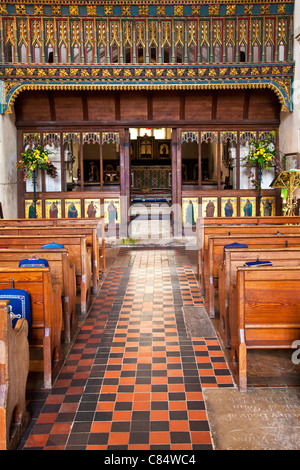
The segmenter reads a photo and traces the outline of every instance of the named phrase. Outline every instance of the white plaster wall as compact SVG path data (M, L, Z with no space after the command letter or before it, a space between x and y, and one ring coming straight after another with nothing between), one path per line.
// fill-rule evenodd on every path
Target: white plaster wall
M294 50L295 72L294 80L293 101L294 111L291 113L281 112L280 139L280 150L284 153L289 153L300 152L300 0L295 0L294 7Z
M17 133L15 125L15 119L14 112L10 114L0 114L0 201L2 204L4 218L17 218L18 215L17 210L17 172L16 168L17 156Z

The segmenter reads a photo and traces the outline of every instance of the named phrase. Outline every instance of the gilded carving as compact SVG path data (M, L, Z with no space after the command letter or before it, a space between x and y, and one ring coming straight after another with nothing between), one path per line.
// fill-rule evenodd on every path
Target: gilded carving
M274 89L283 107L287 107L290 97L291 80L293 76L292 53L289 38L292 25L292 15L288 9L293 2L280 0L266 1L255 0L249 4L244 0L206 0L202 2L190 0L180 3L174 0L168 0L163 6L152 0L146 4L143 0L116 0L102 4L96 0L75 3L71 0L50 0L46 8L46 0L9 0L9 4L15 6L15 13L0 19L0 31L3 41L0 76L11 85L12 93L7 99L6 109L10 109L13 101L24 86L32 90L45 86L78 87L82 89L90 86L103 89L132 89L143 86L145 77L152 80L145 80L148 88L171 89L189 87L202 88L215 86L219 76L220 87L264 87ZM0 5L0 15L8 15L7 5ZM246 54L244 67L238 57L240 50ZM51 77L59 78L59 85L51 85ZM13 80L17 78L21 81L17 86Z
M163 5L158 5L157 8L157 15L161 16L165 15L165 6Z
M143 5L139 6L139 15L144 16L148 16L148 8L150 8L146 5Z
M26 9L25 5L16 5L16 13L19 15L26 15Z
M209 5L209 15L213 16L217 15L215 16L219 15L219 5Z
M52 14L55 15L60 15L61 13L61 6L59 5L52 5Z
M183 5L175 5L174 8L174 14L177 16L182 16L183 14Z
M79 14L78 6L70 6L69 9L70 15L73 16L78 16Z
M234 5L227 5L226 10L226 15L231 15L229 16L235 15L235 10L236 6Z
M109 5L106 5L104 8L104 12L106 16L111 16L113 13L113 6Z
M125 16L131 16L131 10L129 5L122 5L122 15Z
M87 15L90 16L95 16L97 13L96 6L94 5L88 5L86 6L87 10Z

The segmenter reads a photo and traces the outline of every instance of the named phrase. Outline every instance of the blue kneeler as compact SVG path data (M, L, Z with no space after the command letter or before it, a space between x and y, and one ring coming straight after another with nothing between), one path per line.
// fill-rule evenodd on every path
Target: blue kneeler
M37 259L39 258L34 258L30 259L24 259L19 262L19 267L22 268L26 268L31 267L35 268L44 267L48 267L48 263L46 259L41 259L43 258Z
M60 249L64 248L64 245L60 244L58 244L53 241L54 242L46 244L41 247L43 249Z
M232 249L239 248L248 248L248 245L236 242L233 243L229 244L227 244L223 247L226 249L227 249L234 248Z
M245 263L244 266L250 266L248 267L255 266L272 266L272 263L270 261L266 260L262 260L257 259L256 261L248 262Z
M13 287L13 279L12 282L12 287L10 288L0 290L0 300L8 300L9 302L10 315L12 323L12 327L14 328L17 321L23 318L27 320L28 324L28 332L30 331L31 323L31 315L30 294L25 290L21 289L17 289Z

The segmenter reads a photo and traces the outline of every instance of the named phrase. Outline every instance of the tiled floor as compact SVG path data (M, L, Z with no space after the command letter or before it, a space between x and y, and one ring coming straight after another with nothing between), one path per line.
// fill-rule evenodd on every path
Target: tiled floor
M164 249L129 249L123 248L109 269L106 279L77 338L51 392L41 391L34 396L35 404L40 403L38 414L34 410L31 431L22 440L19 448L34 450L48 449L123 450L195 450L212 448L211 436L202 393L204 387L233 387L233 382L217 338L192 337L187 333L183 313L183 306L201 306L202 302L196 279L184 248Z

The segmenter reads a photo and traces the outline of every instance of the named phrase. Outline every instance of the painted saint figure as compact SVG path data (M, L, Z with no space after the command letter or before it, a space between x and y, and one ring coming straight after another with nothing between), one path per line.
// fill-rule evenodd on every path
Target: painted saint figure
M263 204L263 208L264 216L271 216L272 214L272 204L268 198L261 204Z
M244 216L252 216L252 204L249 200L248 198L244 207Z
M73 202L69 205L68 210L68 218L77 218L78 216L78 212L75 206L74 202Z
M49 217L52 218L58 218L58 209L57 202L53 201L53 202L50 207L49 210Z
M110 227L115 226L116 221L118 216L116 207L115 206L113 202L114 201L111 201L107 208L108 212L108 222Z
M210 199L209 202L206 207L205 212L206 210L206 217L214 217L215 205Z
M93 201L90 201L92 202L88 205L87 212L88 218L94 218L96 215L97 210L96 206L95 206Z
M225 208L225 217L232 217L233 215L233 206L230 199L228 199L226 204L225 205L224 210Z
M187 207L186 212L186 220L190 225L194 225L196 224L194 216L194 207L192 201L190 200Z
M34 204L32 201L29 207L28 216L28 218L36 218L36 213L35 209Z

